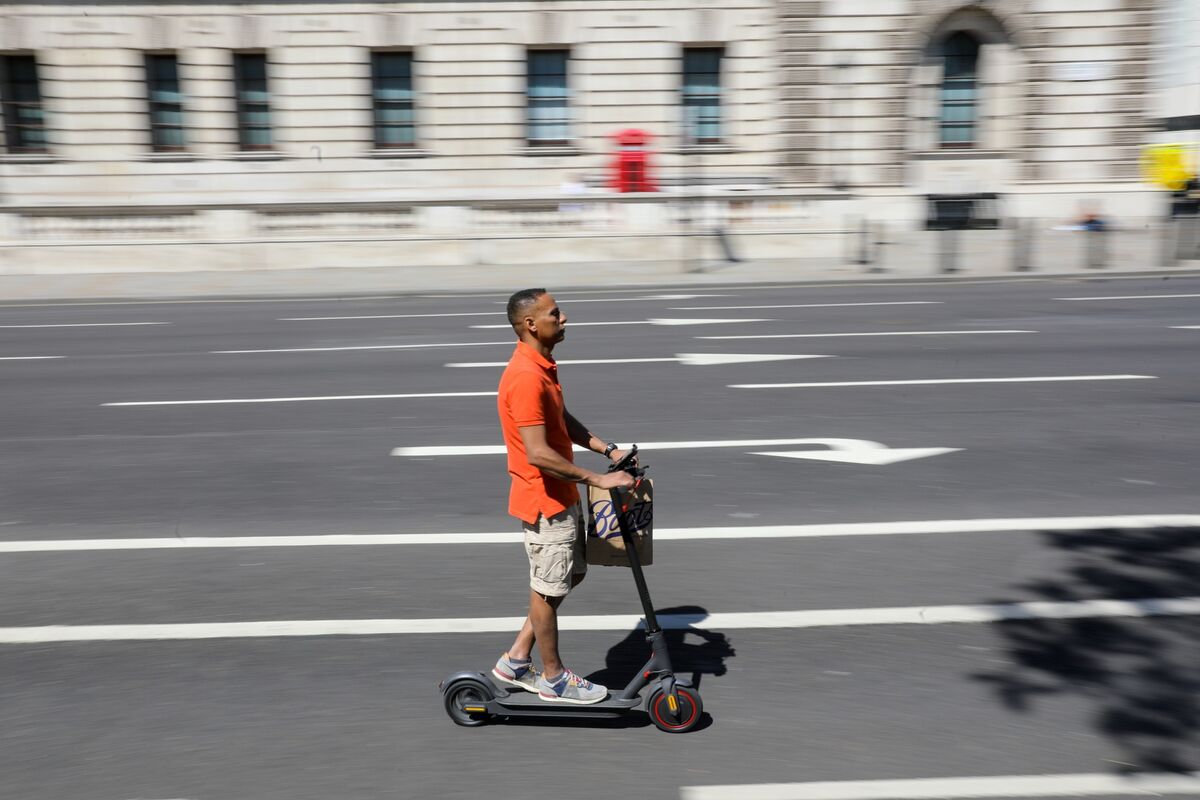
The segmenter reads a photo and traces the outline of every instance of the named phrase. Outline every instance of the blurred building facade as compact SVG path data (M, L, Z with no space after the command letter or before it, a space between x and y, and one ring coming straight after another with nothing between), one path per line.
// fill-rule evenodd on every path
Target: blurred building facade
M1009 216L1066 217L1081 198L1097 198L1113 214L1147 219L1161 213L1159 193L1141 182L1140 147L1200 126L1200 3L1190 0L712 0L688 4L644 0L354 3L88 2L42 0L5 5L0 14L0 98L4 103L0 195L8 208L155 204L225 206L298 202L327 203L554 193L567 184L603 185L618 131L637 127L653 134L651 161L662 189L707 185L793 191L819 198L859 197L878 217L916 221L926 213L926 195L999 195Z

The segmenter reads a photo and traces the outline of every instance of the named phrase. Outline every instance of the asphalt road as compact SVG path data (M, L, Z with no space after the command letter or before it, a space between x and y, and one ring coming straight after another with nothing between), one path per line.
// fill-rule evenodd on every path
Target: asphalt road
M322 535L511 533L503 455L392 455L397 448L500 445L493 393L513 337L503 326L503 295L474 294L353 300L15 305L0 308L0 797L41 800L567 797L822 797L814 783L913 779L903 795L849 783L838 797L946 797L926 779L1200 773L1200 603L1200 578L1199 426L1200 309L1200 279L1146 280L566 292L556 296L570 319L557 355L569 409L601 437L652 444L643 457L655 479L656 561L647 574L657 607L692 623L671 633L678 670L698 681L708 714L697 732L670 737L636 714L625 724L529 723L459 729L443 714L437 680L459 669L486 669L512 638L504 630L463 634L460 622L522 615L527 588L522 548L506 539L315 546ZM618 687L641 661L646 647L625 618L639 611L628 571L596 566L563 615L603 615L602 630L565 630L562 650L573 669ZM215 634L197 640L194 625L326 620L345 636L298 624L292 636ZM362 634L354 620L427 621L434 632ZM898 609L921 609L921 620L983 613L983 620L907 625ZM688 363L718 354L820 356L802 359ZM1022 620L997 622L979 609L1028 604ZM271 537L239 547L197 545L207 537ZM885 449L946 448L888 464ZM706 796L682 787L739 786Z

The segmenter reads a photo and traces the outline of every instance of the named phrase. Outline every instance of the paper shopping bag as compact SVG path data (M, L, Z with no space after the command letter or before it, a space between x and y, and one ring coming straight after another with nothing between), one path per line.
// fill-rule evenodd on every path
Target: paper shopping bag
M588 486L588 521L586 541L586 561L589 565L608 566L630 566L625 546L609 490ZM634 490L618 490L620 505L625 508L624 517L633 537L640 562L644 567L652 563L653 486L650 480L642 480Z

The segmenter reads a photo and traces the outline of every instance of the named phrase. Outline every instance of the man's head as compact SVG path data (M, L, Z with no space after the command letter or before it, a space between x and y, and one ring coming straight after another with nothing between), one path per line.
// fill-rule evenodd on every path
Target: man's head
M548 350L564 338L567 317L558 307L553 297L542 288L520 290L512 295L507 304L508 319L519 339L533 345L540 345Z

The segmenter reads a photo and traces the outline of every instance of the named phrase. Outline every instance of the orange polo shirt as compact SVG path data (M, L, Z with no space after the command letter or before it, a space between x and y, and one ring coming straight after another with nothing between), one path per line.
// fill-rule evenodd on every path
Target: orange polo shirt
M500 380L497 403L502 432L507 451L508 472L512 477L508 513L524 522L535 524L539 514L549 518L580 502L576 484L546 474L530 464L519 429L526 426L544 425L549 446L573 464L572 445L565 422L565 408L555 362L546 358L524 342L519 342Z

